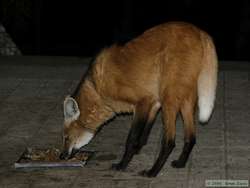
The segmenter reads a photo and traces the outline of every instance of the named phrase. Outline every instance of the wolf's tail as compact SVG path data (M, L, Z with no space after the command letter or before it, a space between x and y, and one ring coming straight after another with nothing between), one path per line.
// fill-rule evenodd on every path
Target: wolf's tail
M208 121L213 111L216 94L217 79L218 65L218 61L215 47L211 38L206 35L201 36L203 40L204 54L204 59L203 66L198 79L198 96L199 116L199 120L202 124Z

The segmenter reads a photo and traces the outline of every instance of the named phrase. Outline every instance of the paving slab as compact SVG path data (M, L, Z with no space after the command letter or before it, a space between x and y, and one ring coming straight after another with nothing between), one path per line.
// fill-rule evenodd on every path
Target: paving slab
M0 57L0 159L0 187L13 187L17 188L28 187L89 187L110 188L114 187L143 188L181 187L188 188L205 187L205 180L212 179L250 179L250 93L250 63L244 62L221 62L218 84L217 98L214 113L209 123L204 126L197 124L197 143L185 168L181 169L175 169L171 167L171 161L178 158L183 146L183 130L182 121L179 116L177 120L176 147L159 175L155 178L145 178L138 175L139 171L150 168L158 156L162 134L161 114L159 112L147 145L142 150L139 155L135 156L125 172L117 172L110 170L111 164L119 161L123 153L127 136L133 116L119 116L103 127L96 137L86 148L97 151L95 155L84 168L28 170L15 170L13 164L26 147L46 148L51 147L62 147L62 131L63 113L62 104L65 96L72 93L77 86L83 74L87 69L90 59L81 57L22 57Z

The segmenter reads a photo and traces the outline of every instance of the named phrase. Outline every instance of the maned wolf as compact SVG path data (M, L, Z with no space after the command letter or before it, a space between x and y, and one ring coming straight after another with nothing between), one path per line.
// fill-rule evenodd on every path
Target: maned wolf
M217 57L215 48L212 40L209 35L191 24L179 22L171 22L156 26L148 30L138 37L123 45L114 45L101 51L97 56L94 62L85 76L78 93L75 97L66 97L64 104L64 150L61 155L61 158L67 158L75 154L76 151L90 142L99 128L108 120L120 113L129 112L133 113L133 120L129 134L127 139L125 152L120 162L111 167L116 170L124 170L133 157L146 143L155 118L158 111L161 110L162 114L164 129L164 134L160 153L158 158L153 166L150 170L139 173L144 176L152 177L156 176L163 166L168 157L175 146L176 122L177 113L180 111L184 122L184 145L183 150L178 159L172 162L172 166L176 168L184 167L191 151L196 141L196 135L194 119L195 106L198 99L200 122L207 122L213 110L216 92L217 78Z

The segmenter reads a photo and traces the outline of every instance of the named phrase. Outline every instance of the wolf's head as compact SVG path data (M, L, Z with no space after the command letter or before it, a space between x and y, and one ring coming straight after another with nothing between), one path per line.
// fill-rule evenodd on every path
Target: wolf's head
M63 146L64 148L60 158L65 159L66 159L73 156L80 148L88 144L94 136L95 134L95 130L93 126L93 128L87 127L87 124L86 124L80 120L80 111L77 103L76 100L71 97L66 97L65 101L64 102L64 119L63 140Z
M76 101L73 97L66 97L64 101L64 121L63 136L63 140L64 150L61 155L61 158L67 158L71 157L82 147L88 144L96 134L98 128L108 120L114 116L113 110L109 107L106 104L102 98L98 93L93 85L90 81L86 80L82 86L79 94Z

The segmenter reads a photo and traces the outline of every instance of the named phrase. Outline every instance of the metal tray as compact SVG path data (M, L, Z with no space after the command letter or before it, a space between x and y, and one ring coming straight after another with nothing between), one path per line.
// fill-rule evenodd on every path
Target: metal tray
M37 160L27 159L27 154L32 154L32 150L31 148L27 148L22 154L18 160L14 163L14 167L17 169L24 168L48 168L67 167L83 167L92 156L93 156L94 152L92 151L79 151L79 153L82 153L87 154L87 159L85 160L79 160L69 161L65 160L51 161L41 161ZM36 151L46 151L43 149L36 149Z

